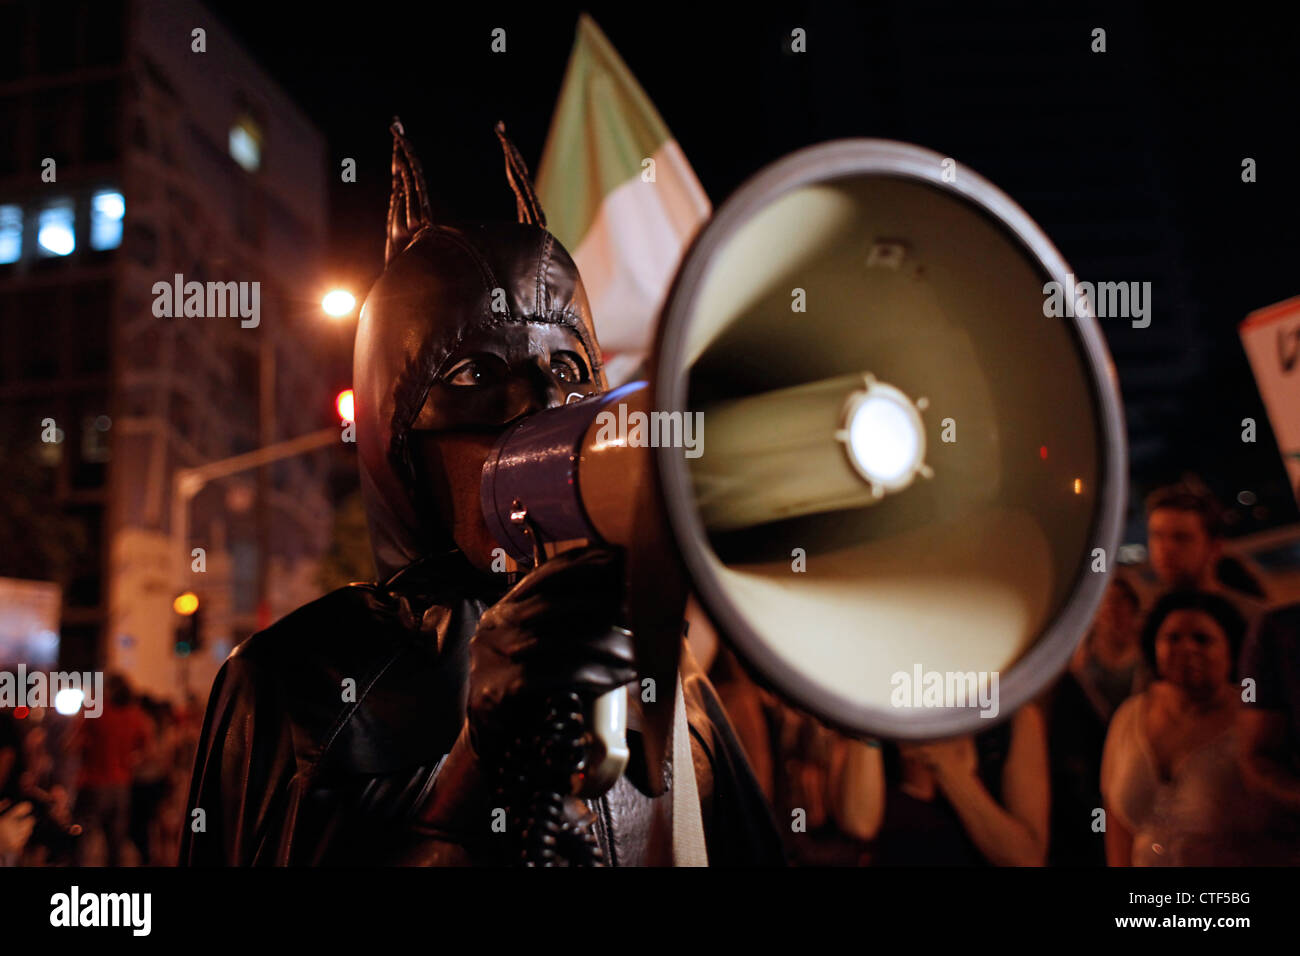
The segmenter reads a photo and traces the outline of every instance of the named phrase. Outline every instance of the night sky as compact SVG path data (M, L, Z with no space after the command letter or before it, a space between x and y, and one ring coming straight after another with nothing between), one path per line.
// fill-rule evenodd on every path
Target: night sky
M492 123L502 118L531 167L538 161L581 9L590 11L654 101L716 207L751 173L794 149L837 137L870 136L917 142L972 167L1009 193L1043 226L1082 280L1153 282L1153 328L1133 330L1126 320L1103 320L1128 408L1134 456L1134 505L1152 485L1196 470L1228 504L1243 490L1259 496L1258 507L1236 509L1239 533L1296 520L1296 509L1235 328L1249 311L1300 293L1300 124L1300 80L1294 26L1252 6L1179 16L1140 4L1090 5L1081 12L978 4L778 4L727 11L655 3L511 8L496 3L358 4L276 10L264 1L208 2L211 8L327 135L332 166L331 267L365 289L381 269L391 143L386 123L400 114L426 168L437 214L453 218L514 218ZM1256 445L1240 443L1240 420L1251 415L1262 425ZM358 183L339 183L338 164L345 155L358 159ZM808 53L788 52L791 28L807 30ZM1258 163L1258 182L1241 182L1241 161L1249 155ZM1092 28L1107 29L1107 53L1090 52ZM494 27L507 30L507 54L489 50Z

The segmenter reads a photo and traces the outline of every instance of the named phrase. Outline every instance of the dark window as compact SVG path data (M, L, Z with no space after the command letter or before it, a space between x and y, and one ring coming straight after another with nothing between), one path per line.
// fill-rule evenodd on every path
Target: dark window
M26 165L25 158L18 147L22 140L20 127L21 101L17 96L0 99L0 130L3 130L7 144L5 148L0 150L0 175L10 175L18 171L21 165ZM0 27L0 36L4 28Z
M88 88L85 95L85 133L83 145L83 155L86 162L108 162L118 154L117 134L119 93L117 81L107 81Z
M65 3L50 2L39 5L36 14L36 48L37 54L36 73L57 73L70 70L76 62L77 34L74 25L75 10Z
M86 415L68 423L77 431L71 440L76 443L69 448L73 455L70 480L73 487L80 490L92 490L104 487L107 479L106 460L109 453L110 432L106 415Z
M70 317L71 325L69 338L71 371L75 374L92 374L106 372L110 364L110 336L113 284L107 281L82 284L75 289Z
M84 671L104 666L98 649L100 633L100 626L92 624L80 624L61 627L59 665L62 669Z
M12 80L22 75L24 71L24 58L25 52L23 40L27 35L25 20L29 12L21 5L16 3L0 6L0 81ZM12 127L0 127L7 130Z
M160 361L160 349L161 341L158 325L155 324L144 328L134 334L126 348L129 353L128 364L138 368L151 369L157 366ZM152 308L152 302L146 305L128 306L127 315L141 315Z
M76 162L72 152L73 135L80 118L75 93L70 89L60 89L39 92L33 95L36 162L43 163L46 158L53 158L66 168L62 171L67 175L67 167Z
M123 29L124 17L120 0L92 0L86 5L85 22L85 49L84 62L91 66L113 65L121 61L123 54Z
M196 416L193 404L189 398L181 394L177 394L173 397L172 408L172 421L178 435L187 442L193 442L195 437L196 423Z
M18 379L18 367L15 348L19 340L18 316L13 312L11 296L0 295L0 343L4 344L0 351L0 384L5 384Z
M69 508L69 515L81 529L84 545L75 556L65 598L67 605L75 607L95 607L101 603L103 577L102 573L103 509L98 504Z
M55 378L58 371L59 342L57 332L58 303L56 290L37 289L21 292L14 298L17 303L18 322L15 327L20 334L16 347L20 350L19 366L23 380Z
M147 268L153 267L157 261L158 251L158 242L156 230L150 224L143 222L129 222L126 231L126 252L129 258L136 263Z
M234 208L236 231L240 239L254 246L260 244L261 232L260 226L261 214L261 206L255 189L247 181L237 184L236 198Z
M131 122L131 143L137 148L143 151L149 151L150 147L148 129L147 125L143 118L139 116L135 116Z

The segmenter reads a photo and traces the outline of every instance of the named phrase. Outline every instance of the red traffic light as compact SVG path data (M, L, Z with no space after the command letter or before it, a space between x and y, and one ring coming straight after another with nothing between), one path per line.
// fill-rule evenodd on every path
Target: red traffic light
M336 399L336 407L340 417L343 422L350 422L354 421L354 391L351 389L347 389L340 392Z

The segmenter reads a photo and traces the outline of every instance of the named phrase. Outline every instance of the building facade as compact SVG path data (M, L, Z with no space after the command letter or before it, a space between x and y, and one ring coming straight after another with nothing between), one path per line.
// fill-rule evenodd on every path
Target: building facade
M9 514L5 525L26 542L0 571L10 577L55 580L63 589L60 657L67 667L120 668L141 691L174 698L206 692L224 654L253 630L316 595L315 568L330 539L329 448L214 481L197 492L178 527L173 509L177 473L319 429L331 422L331 395L319 371L328 340L317 326L326 232L326 147L322 136L212 14L190 0L62 0L0 7L0 130L5 130L0 169L0 427L8 457L23 461L5 495ZM175 597L187 589L199 597L199 646L190 648L188 622L172 610Z

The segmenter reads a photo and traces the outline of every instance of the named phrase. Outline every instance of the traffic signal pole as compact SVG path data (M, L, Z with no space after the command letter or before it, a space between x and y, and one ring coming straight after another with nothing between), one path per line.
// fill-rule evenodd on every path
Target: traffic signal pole
M171 535L176 593L184 590L186 583L185 571L190 555L188 548L189 510L192 500L206 485L212 481L323 447L340 440L341 433L339 427L327 427L318 431L266 446L244 454L190 468L177 469L173 474L171 528Z

